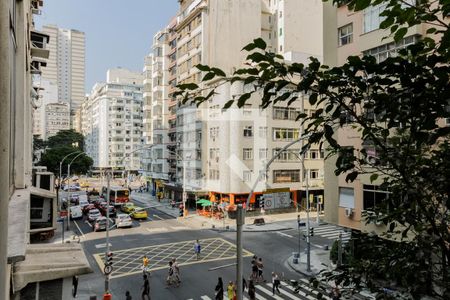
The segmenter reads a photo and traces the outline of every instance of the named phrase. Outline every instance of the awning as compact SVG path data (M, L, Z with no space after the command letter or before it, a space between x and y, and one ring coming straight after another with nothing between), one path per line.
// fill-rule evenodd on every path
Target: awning
M26 253L26 259L14 265L13 284L14 293L22 289L29 283L45 281L71 277L77 275L87 274L92 272L84 252L80 244L74 244L68 243L64 244L36 244L28 245Z

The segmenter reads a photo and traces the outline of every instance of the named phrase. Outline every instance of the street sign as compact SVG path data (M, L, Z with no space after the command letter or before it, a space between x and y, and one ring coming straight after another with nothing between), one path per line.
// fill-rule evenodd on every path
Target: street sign
M104 274L107 275L108 275L112 272L113 268L111 265L106 265L104 268Z

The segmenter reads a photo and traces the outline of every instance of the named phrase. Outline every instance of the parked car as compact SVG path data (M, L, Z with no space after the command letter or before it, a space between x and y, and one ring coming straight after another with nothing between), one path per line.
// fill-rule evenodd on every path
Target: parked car
M79 207L80 205L83 209L86 205L87 206L90 204L87 199L80 199L79 202Z
M134 210L136 206L132 203L128 202L129 203L124 203L121 207L121 211L125 212L126 213L130 213Z
M130 227L132 227L132 220L129 215L125 214L118 214L115 220L115 221L117 228Z
M146 210L143 208L135 206L135 207L131 213L130 216L135 219L146 219L148 218L148 214Z
M115 218L116 216L116 208L115 210L114 206L109 206L109 217L111 218ZM107 209L106 205L102 205L99 209L102 214L102 215L106 217L107 213Z
M96 209L95 205L93 204L89 204L81 209L83 210L83 213L87 215L88 214L90 210L95 209Z
M94 222L97 218L101 217L101 214L99 210L95 208L96 209L93 209L89 210L88 217L88 221L90 222Z
M83 214L81 206L77 205L75 206L71 206L70 209L70 217L73 219L79 219L83 217Z
M108 223L106 218L104 217L98 217L95 221L92 227L94 232L102 230L106 230L107 227L105 226L109 226L106 224Z

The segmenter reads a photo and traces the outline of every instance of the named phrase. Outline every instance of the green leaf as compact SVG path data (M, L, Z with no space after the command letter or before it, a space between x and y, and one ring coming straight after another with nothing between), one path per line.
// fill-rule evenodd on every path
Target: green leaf
M213 68L215 67L211 68L211 71L214 72L215 75L223 77L227 77L226 76L225 72L218 68Z
M227 109L231 107L234 102L234 100L231 100L227 101L223 107L223 109Z
M185 83L187 84L183 84L177 85L177 88L181 90L195 90L199 88L199 86L197 84L193 83Z
M434 27L430 27L432 28L427 29L426 33L428 34L432 34L436 32L437 30L438 29Z
M398 29L395 34L394 36L394 40L397 42L401 41L404 37L406 34L408 30L409 29L405 27L401 27L403 28Z
M262 61L266 61L267 59L268 58L264 55L258 52L255 52L248 55L246 59L251 61L254 62L258 63Z
M251 43L247 45L243 48L242 49L241 51L244 50L248 52L249 52L255 49L256 47L255 43Z
M212 79L216 76L216 74L212 72L207 73L203 78L202 81L208 81Z
M358 172L356 171L354 171L348 174L347 175L345 179L345 180L348 184L348 182L353 182L358 176Z
M198 63L195 67L201 71L206 71L206 72L210 71L210 67L206 65L199 64Z
M377 179L379 176L379 175L375 173L371 175L370 178L370 182L372 183L377 180Z
M239 97L237 106L240 108L244 106L247 100L251 97L251 93L245 93L243 94Z
M265 50L267 46L266 42L261 38L258 38L253 41L256 47L260 49Z
M354 10L357 11L363 10L370 6L371 2L371 0L357 0L359 1L355 1L354 6Z

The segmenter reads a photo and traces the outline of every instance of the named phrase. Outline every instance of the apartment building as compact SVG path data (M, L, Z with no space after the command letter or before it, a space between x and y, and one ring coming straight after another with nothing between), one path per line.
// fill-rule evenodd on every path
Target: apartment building
M43 140L47 139L46 135L46 131L47 125L45 115L45 109L48 104L53 103L58 103L58 91L56 83L41 78L40 82L36 84L39 90L39 98L36 102L36 107L33 111L33 135Z
M90 95L86 99L82 106L82 132L85 137L85 151L94 161L93 167L98 169L109 168L111 167L136 172L140 170L140 158L141 154L137 150L142 148L143 82L143 76L141 72L135 72L125 69L120 68L108 70L106 83L99 83L95 84Z
M58 102L63 102L69 105L71 111L72 119L75 115L75 111L81 106L85 96L85 33L77 30L60 28L55 25L44 25L42 31L50 36L49 48L50 52L50 56L47 62L47 66L43 70L42 78L51 81L58 86Z
M282 105L261 112L258 107L259 99L251 99L244 112L235 111L234 115L222 114L220 108L233 96L240 95L246 87L226 86L221 87L220 94L201 106L183 104L172 96L175 85L193 82L201 85L202 74L195 66L200 63L221 68L230 74L237 68L242 67L247 53L241 51L242 47L258 37L263 37L267 42L269 50L283 55L288 61L305 62L310 55L322 60L322 1L282 1L252 0L228 2L215 0L181 0L178 16L166 28L155 35L152 55L146 57L144 69L144 140L147 145L153 145L152 150L144 155L143 165L153 190L168 198L181 200L183 178L192 201L195 196L204 195L234 203L237 198L243 200L250 190L250 184L262 167L261 160L269 159L282 147L300 136L301 128L295 118L301 110L312 112L307 101L299 101L288 108ZM296 201L306 187L306 177L303 173L309 174L309 188L315 196L321 197L323 188L323 152L313 148L307 155L304 168L297 154L299 145L288 154L284 154L274 165L271 184L267 181L257 189L258 194L267 189L281 188L289 193L288 202ZM232 157L238 159L245 168L238 171L227 160ZM256 140L264 144L256 145ZM242 117L236 120L236 114Z
M70 129L70 112L68 104L64 103L48 103L45 108L45 135L46 139L57 134L60 130L66 130Z
M324 11L324 57L325 63L331 66L344 64L348 56L369 54L375 57L378 61L382 61L388 57L396 55L398 51L412 44L425 35L428 25L422 24L409 28L408 32L400 42L394 42L392 38L383 38L389 35L389 31L378 29L383 17L379 14L386 8L383 4L369 7L363 11L356 12L350 11L345 4L338 7L327 4ZM362 211L373 206L376 202L381 201L386 197L387 191L380 190L378 186L381 182L371 182L367 175L361 175L353 183L347 183L344 176L335 177L335 159L331 158L326 161L324 172L325 176L325 196L327 203L325 210L325 217L328 222L359 230L372 230L377 229L375 225L366 225L361 216ZM345 126L336 133L337 142L341 145L353 146L357 149L364 147L370 155L368 159L376 157L376 150L363 144L359 134L355 132L350 126Z
M39 96L40 88L37 83L46 60L49 56L48 42L50 36L34 29L34 14L39 14L44 1L34 0L24 0L22 1L1 1L0 6L0 59L1 63L0 76L0 149L0 170L1 174L0 191L3 197L0 201L0 299L43 299L49 293L60 299L70 298L70 281L72 276L84 274L90 270L84 253L80 245L70 244L34 244L29 235L38 234L43 230L52 231L56 227L56 206L50 207L56 203L52 174L47 172L33 173L32 160L33 129L32 124L33 111L39 104ZM40 262L46 268L36 268L36 261Z

